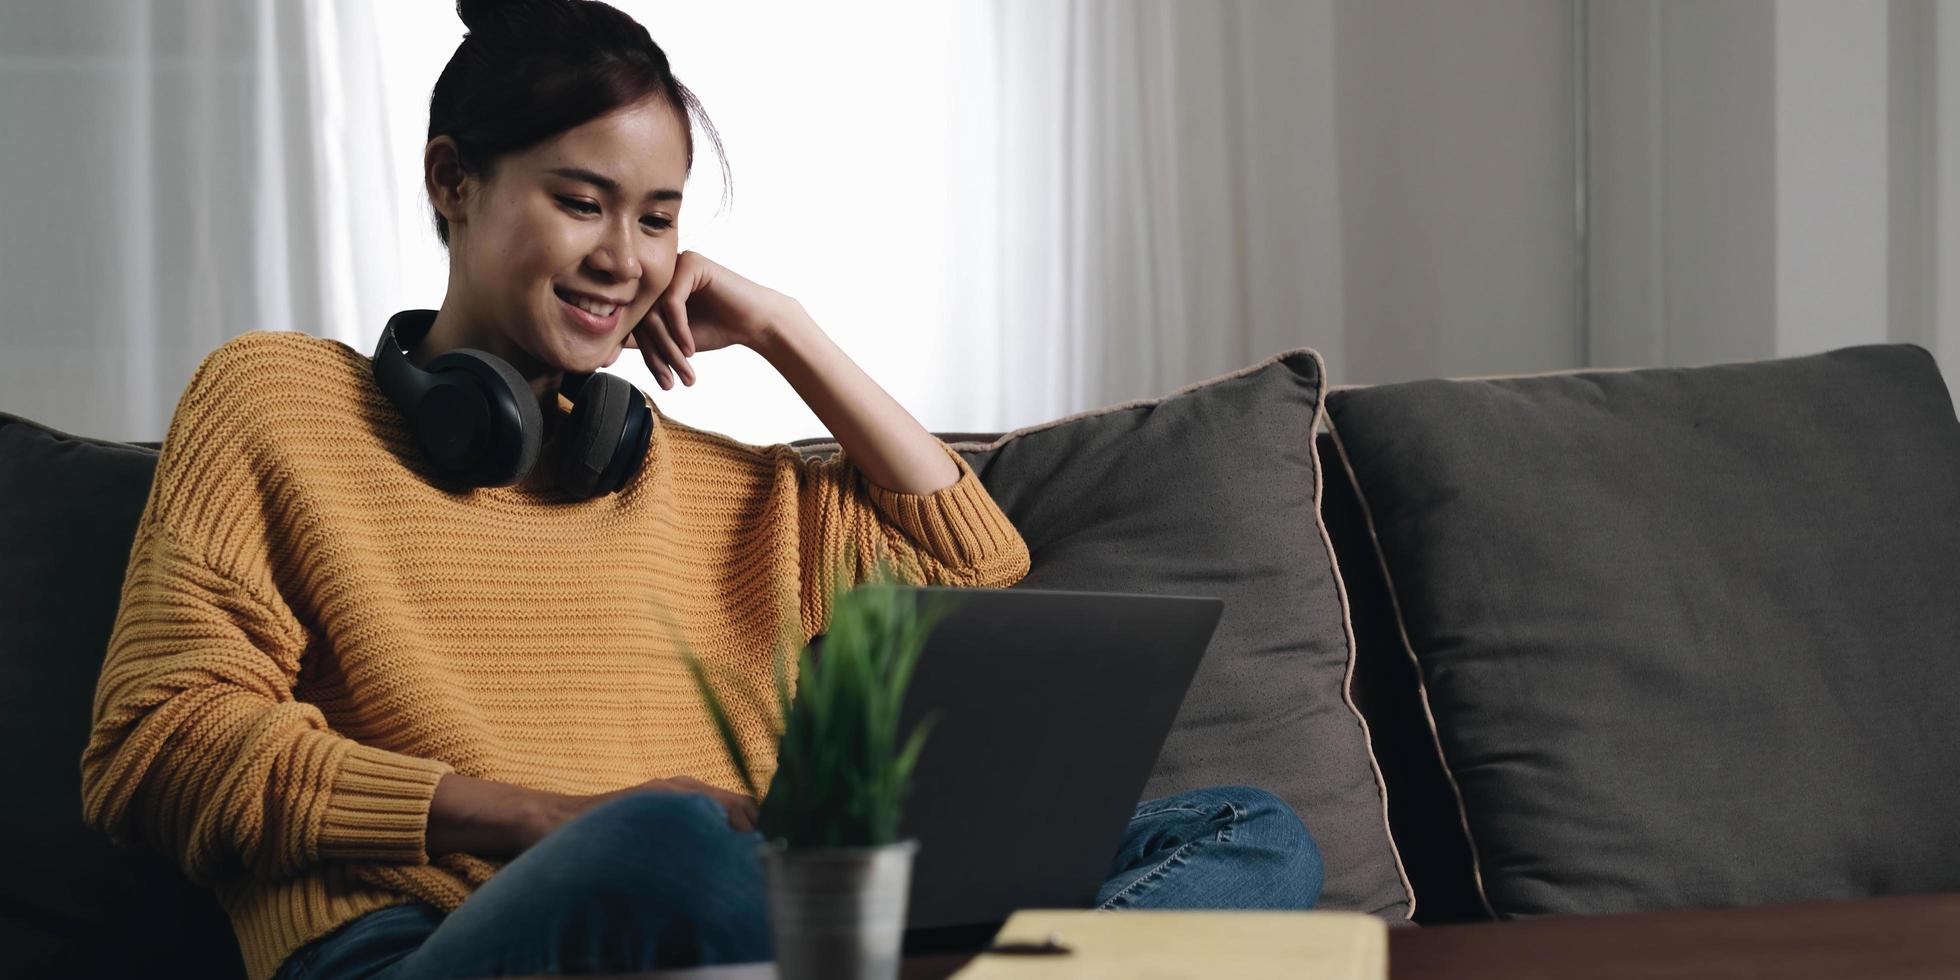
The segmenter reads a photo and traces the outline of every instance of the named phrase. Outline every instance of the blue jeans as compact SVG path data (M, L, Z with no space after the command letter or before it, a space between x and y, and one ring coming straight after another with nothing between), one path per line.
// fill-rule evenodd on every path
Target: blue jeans
M381 980L630 971L695 965L762 961L772 958L764 874L756 849L762 835L731 830L721 805L702 795L647 792L612 801L579 815L511 861L448 916L420 901L365 914L297 950L283 963L274 980ZM1310 908L1319 895L1324 873L1318 848L1298 818L1282 801L1256 788L1227 785L1139 803L1096 899L1098 908Z

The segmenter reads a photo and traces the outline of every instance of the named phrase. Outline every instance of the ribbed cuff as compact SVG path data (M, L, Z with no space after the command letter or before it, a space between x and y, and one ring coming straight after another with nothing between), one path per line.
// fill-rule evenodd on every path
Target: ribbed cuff
M907 494L887 489L867 479L866 484L873 503L943 564L960 568L974 568L991 556L1017 544L1021 538L962 455L942 442L940 447L953 459L962 474L957 482L930 494Z
M321 859L380 861L409 864L427 864L426 835L429 810L437 781L454 768L441 761L418 758L354 742L343 756L326 807L317 847Z

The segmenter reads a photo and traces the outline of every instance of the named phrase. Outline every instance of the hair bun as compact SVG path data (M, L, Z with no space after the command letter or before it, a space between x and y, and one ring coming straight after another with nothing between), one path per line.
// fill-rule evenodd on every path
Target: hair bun
M554 21L562 21L566 15L572 13L566 0L457 0L457 13L472 35L498 35L527 33L534 30L545 29Z

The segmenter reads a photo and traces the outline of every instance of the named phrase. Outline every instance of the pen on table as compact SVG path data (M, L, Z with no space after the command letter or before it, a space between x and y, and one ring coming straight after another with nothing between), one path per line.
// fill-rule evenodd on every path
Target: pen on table
M1042 942L1012 941L995 944L984 949L983 953L1009 955L1066 955L1072 951L1061 943L1061 936L1057 933L1050 933Z

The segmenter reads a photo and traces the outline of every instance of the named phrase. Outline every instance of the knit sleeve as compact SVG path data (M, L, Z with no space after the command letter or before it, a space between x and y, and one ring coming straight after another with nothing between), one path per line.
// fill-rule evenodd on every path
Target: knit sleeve
M424 864L427 814L436 782L451 766L357 743L330 730L319 708L292 696L305 634L275 602L211 567L159 525L139 527L93 705L91 731L81 762L84 819L120 845L143 847L170 856L192 880L204 885L242 875L270 879L292 876L324 861L339 859Z
M962 455L941 443L960 471L957 482L930 494L904 494L869 481L843 451L824 458L801 458L794 464L798 481L799 535L803 589L801 597L806 629L819 633L828 622L830 597L839 570L849 559L847 586L868 577L879 554L885 555L907 581L923 584L1002 588L1022 580L1031 567L1026 543Z
M248 396L263 387L252 359L260 340L241 338L208 355L179 400L131 548L116 616L93 698L91 730L81 760L83 818L118 844L143 847L170 856L191 879L204 885L242 876L270 879L292 876L329 859L425 864L426 815L436 782L451 766L361 744L331 730L318 706L295 699L294 688L310 634L281 595L271 569L274 502L284 486L263 422L274 414Z

